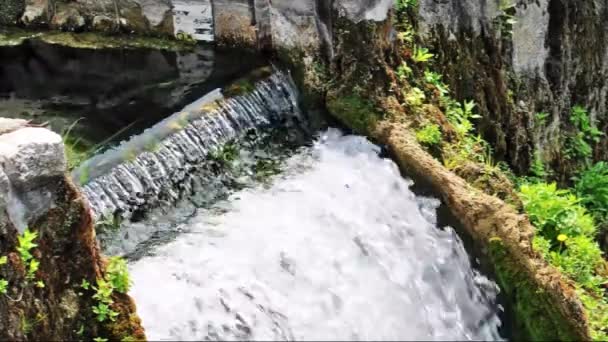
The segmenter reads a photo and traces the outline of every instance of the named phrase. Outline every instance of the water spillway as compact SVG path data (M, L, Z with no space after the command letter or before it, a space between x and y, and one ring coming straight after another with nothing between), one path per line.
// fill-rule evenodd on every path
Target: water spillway
M129 219L134 212L148 210L153 207L174 202L184 193L188 193L194 180L195 171L201 167L209 154L220 149L222 145L251 130L295 120L300 116L295 89L288 75L278 71L252 84L236 84L238 92L245 91L232 97L225 97L219 89L204 96L177 113L160 122L144 132L119 146L87 161L73 172L73 178L82 185L82 189L96 218L113 217L118 215L124 219Z
M171 242L153 247L141 258L130 264L134 287L132 291L149 338L153 340L417 340L500 340L496 284L473 269L461 241L452 229L437 227L436 212L439 200L417 196L409 189L413 182L402 178L395 164L378 156L378 148L362 137L342 135L338 130L331 129L320 136L312 147L303 148L284 163L281 174L274 177L270 185L252 187L235 193L211 208L199 210L185 225L184 230Z
M499 289L493 281L477 271L454 229L437 224L438 200L414 194L411 181L403 178L394 162L381 157L379 148L360 136L345 135L337 129L327 129L283 152L290 139L271 142L275 134L265 133L277 129L288 137L302 125L307 126L308 118L298 107L297 90L288 74L274 69L251 82L236 82L238 86L215 90L131 139L85 162L72 176L80 184L98 222L109 216L120 216L123 221L116 230L99 234L105 253L126 255L130 261L134 296L149 339L154 340L462 340L501 340ZM268 159L273 169L261 180L245 182L220 196L209 195L241 178L255 179L254 172L268 172ZM225 165L246 164L253 168L240 172L213 169L218 159ZM195 202L192 198L214 198Z

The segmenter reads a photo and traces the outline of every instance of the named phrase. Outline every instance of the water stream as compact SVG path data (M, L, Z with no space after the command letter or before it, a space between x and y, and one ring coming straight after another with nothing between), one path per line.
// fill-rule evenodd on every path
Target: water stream
M410 189L412 182L402 178L395 164L379 156L379 148L359 136L344 136L335 128L322 133L313 146L303 147L282 164L280 173L265 183L238 191L209 208L198 208L190 219L181 224L180 232L168 243L151 245L144 256L133 261L130 266L134 284L131 294L135 297L149 340L225 340L244 339L267 340L372 340L500 340L497 296L499 291L497 285L474 269L459 237L450 227L437 227L436 211L440 201L431 198L416 196Z

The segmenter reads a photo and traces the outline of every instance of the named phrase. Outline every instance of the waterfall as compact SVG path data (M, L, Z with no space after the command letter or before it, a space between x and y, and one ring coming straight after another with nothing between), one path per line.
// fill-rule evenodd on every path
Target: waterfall
M302 117L297 105L297 92L289 75L275 70L270 76L256 82L250 92L230 97L224 97L219 89L210 93L144 132L119 146L89 160L73 172L72 178L81 185L83 194L87 198L95 218L118 217L128 219L136 212L174 202L182 195L189 192L196 177L206 177L205 173L195 172L203 166L208 154L218 150L224 144L240 136L248 131L292 121L299 121ZM241 84L240 88L248 88Z

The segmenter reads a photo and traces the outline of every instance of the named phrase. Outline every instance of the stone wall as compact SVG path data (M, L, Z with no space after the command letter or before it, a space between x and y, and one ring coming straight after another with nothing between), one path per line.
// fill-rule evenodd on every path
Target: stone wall
M125 337L140 338L144 337L134 305L128 296L115 293L112 305L119 314L115 322L98 323L92 309L95 304L92 288L82 288L83 280L94 285L97 279L104 276L105 266L98 249L89 209L72 183L66 176L66 160L61 137L45 128L29 127L26 121L0 118L0 261L0 324L0 340L90 340L96 336L119 340ZM17 239L27 230L37 234L29 253L33 259L26 260L17 247L23 247ZM32 271L31 260L39 262L38 270Z
M505 2L500 0L421 0L419 8L420 28L427 42L440 56L437 64L448 77L452 88L461 99L472 98L476 100L483 115L480 128L485 137L495 146L498 157L506 159L519 171L526 172L535 153L540 152L542 158L565 178L572 171L564 152L564 133L571 129L569 120L571 108L578 104L586 107L602 131L608 130L608 63L608 26L604 24L608 13L608 2L601 0L580 1L576 0L530 0ZM595 159L605 159L608 155L608 140L604 139L596 148ZM547 112L549 116L544 123L534 122L536 112ZM514 25L505 24L510 15L516 21Z

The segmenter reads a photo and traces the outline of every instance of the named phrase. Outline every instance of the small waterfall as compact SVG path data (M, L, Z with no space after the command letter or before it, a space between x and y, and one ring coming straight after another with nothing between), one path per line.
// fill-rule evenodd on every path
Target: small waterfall
M175 202L182 195L191 191L195 178L205 178L205 172L194 172L202 167L209 154L219 149L224 144L252 130L302 119L297 104L297 94L291 78L282 72L276 71L269 76L255 83L253 90L247 93L228 98L223 97L222 92L217 90L207 95L137 136L115 148L93 158L73 172L73 179L80 184L96 219L112 217L130 218L134 213L162 205Z

